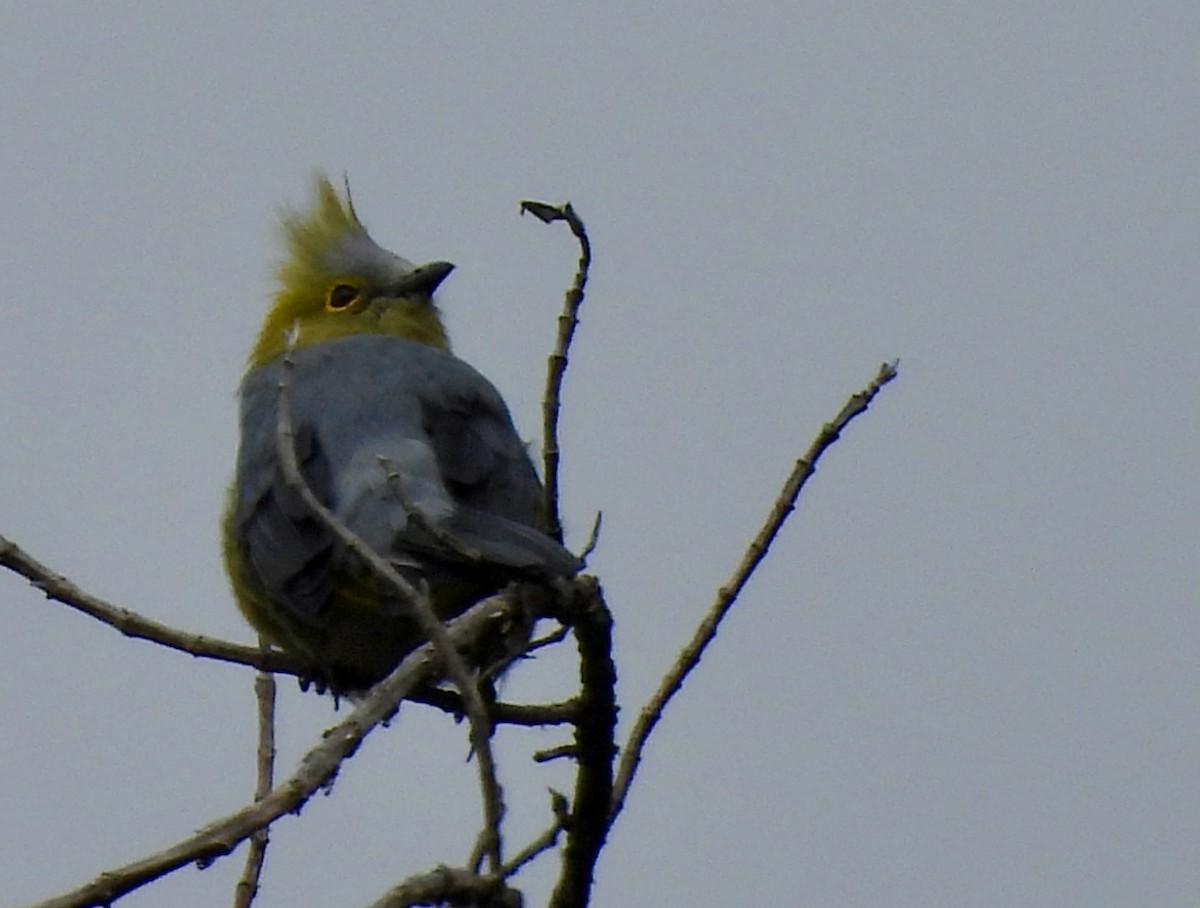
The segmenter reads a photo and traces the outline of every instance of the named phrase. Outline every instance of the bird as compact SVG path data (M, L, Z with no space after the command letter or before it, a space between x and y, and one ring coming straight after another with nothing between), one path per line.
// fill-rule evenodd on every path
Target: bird
M368 570L361 557L304 500L296 484L289 484L278 451L280 397L287 394L288 438L305 485L336 520L424 592L443 621L513 581L545 582L575 575L582 561L540 528L544 489L505 402L491 382L452 352L434 293L455 267L444 260L418 265L376 244L358 217L347 184L341 192L319 173L309 208L285 210L281 218L285 253L278 270L278 284L239 387L240 438L222 524L224 562L238 607L261 637L309 666L303 678L336 695L360 693L386 675L424 639L406 596Z

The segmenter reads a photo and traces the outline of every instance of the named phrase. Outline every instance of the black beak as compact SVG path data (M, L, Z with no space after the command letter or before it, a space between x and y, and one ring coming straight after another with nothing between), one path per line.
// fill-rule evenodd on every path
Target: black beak
M392 293L397 296L405 296L418 294L431 297L434 292L446 277L453 271L455 266L449 262L437 261L420 266L400 279L391 289Z

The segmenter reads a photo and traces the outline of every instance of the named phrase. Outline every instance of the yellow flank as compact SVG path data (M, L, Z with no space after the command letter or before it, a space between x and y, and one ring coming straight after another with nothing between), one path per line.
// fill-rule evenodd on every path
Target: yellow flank
M387 280L396 278L402 261L374 244L356 215L348 193L343 197L324 176L317 177L315 204L306 212L285 214L281 222L288 253L278 269L279 287L248 361L249 370L264 365L285 352L288 333L295 330L297 347L354 334L367 333L398 336L445 349L450 348L440 314L427 294L416 292L393 294ZM364 261L361 272L346 271L345 261ZM346 255L348 248L360 255Z
M232 485L227 496L226 510L222 523L222 555L239 610L250 624L270 641L314 663L318 662L329 631L310 628L294 620L288 620L287 615L262 587L235 538L234 520L236 491ZM331 609L345 622L368 622L379 613L379 597L377 589L367 576L342 575L332 595Z
M222 551L225 567L231 583L239 609L252 626L269 640L301 654L310 659L315 658L315 650L302 636L292 632L292 625L278 618L278 608L262 588L236 541L234 521L236 502L236 488L231 486L227 495L226 509L222 522Z

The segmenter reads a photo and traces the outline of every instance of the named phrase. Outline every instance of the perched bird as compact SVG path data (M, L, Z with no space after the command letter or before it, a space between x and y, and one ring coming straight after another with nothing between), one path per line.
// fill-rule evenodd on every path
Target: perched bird
M252 351L240 390L240 445L222 530L226 566L241 612L265 638L311 663L314 681L336 693L355 692L383 677L424 640L404 598L376 578L285 481L277 453L279 394L286 393L298 465L309 489L341 522L418 586L427 590L440 618L448 619L512 580L569 576L579 569L579 559L538 528L543 489L501 395L477 370L451 354L444 326L431 296L454 267L444 261L418 266L376 245L360 221L349 198L320 176L312 209L282 217L287 254L278 272L280 285Z

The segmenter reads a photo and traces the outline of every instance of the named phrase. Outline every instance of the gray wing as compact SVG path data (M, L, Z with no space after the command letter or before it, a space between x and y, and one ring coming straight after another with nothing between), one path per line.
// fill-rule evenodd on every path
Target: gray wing
M579 569L578 559L536 528L543 490L502 399L490 383L466 363L427 345L384 336L357 335L296 350L288 385L298 461L309 487L350 529L396 563L426 573L487 571L494 575L567 576ZM280 362L250 372L242 386L242 440L238 461L235 532L245 554L269 594L305 620L317 621L329 598L333 573L347 554L283 480L275 452ZM457 547L480 554L485 565L471 565L409 518L400 501L410 502ZM401 499L387 477L390 470L403 490Z

